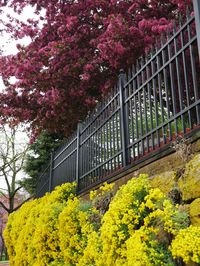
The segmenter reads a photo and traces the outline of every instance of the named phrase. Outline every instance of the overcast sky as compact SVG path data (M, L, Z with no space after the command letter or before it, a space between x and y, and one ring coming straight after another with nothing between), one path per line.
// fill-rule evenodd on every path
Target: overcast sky
M16 47L16 44L19 43L23 45L26 45L30 43L30 38L26 37L18 41L15 40L10 37L9 34L3 33L0 37L0 47L3 52L4 55L16 54L18 51ZM24 11L20 16L16 14L11 10L13 9L6 8L2 9L4 10L4 13L1 14L1 19L4 21L8 21L8 19L6 15L8 14L25 22L28 18L32 18L35 17L33 10L31 7L27 7ZM1 78L0 79L0 90L4 89L4 85ZM4 25L0 25L0 29L2 29Z

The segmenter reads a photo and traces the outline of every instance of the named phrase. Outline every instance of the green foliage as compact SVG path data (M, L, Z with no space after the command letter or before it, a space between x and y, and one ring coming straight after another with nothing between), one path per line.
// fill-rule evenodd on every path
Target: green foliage
M22 180L20 183L30 194L34 194L36 186L37 181L43 169L45 164L49 161L51 153L51 152L59 146L63 140L63 137L56 134L51 134L51 135L43 131L33 144L30 145L30 151L26 158L24 169L24 170L28 175L29 177Z

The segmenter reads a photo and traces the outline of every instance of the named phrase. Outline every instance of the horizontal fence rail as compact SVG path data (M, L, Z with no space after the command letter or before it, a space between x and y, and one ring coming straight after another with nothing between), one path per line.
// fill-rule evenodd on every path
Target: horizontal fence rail
M177 137L182 137L200 126L200 62L199 58L200 36L200 1L194 0L195 16L187 16L185 24L180 20L179 25L174 25L173 33L162 36L160 43L149 53L139 59L129 70L127 74L120 72L118 84L112 89L107 99L100 103L84 122L78 125L77 131L71 136L67 142L63 145L51 156L51 160L41 175L37 187L36 197L40 197L57 186L64 183L76 181L78 185L78 191L81 192L107 180L111 177L124 169L129 165L137 164L141 159L145 160L149 155L177 139Z

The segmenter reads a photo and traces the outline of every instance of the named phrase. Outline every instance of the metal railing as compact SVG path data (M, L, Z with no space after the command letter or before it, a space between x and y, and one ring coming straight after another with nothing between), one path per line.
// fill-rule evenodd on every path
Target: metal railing
M40 197L46 192L63 183L77 181L79 192L86 190L108 179L119 172L124 170L128 166L135 164L141 160L147 159L155 152L166 146L179 136L183 136L192 131L200 125L200 63L199 57L200 47L200 1L194 0L194 16L188 15L184 24L180 19L179 25L174 25L173 33L162 36L160 43L149 53L142 57L129 69L128 74L120 72L118 84L113 88L106 100L99 104L83 123L79 124L77 130L71 138L52 155L49 165L41 176L37 185L37 192L36 197Z

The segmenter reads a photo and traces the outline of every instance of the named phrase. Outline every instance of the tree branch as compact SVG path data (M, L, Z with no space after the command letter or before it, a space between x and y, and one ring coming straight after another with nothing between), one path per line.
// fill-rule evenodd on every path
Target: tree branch
M15 190L10 198L12 199L12 197L13 199L16 194L17 192L18 191L23 187L21 186L16 189Z
M7 200L8 198L8 197L1 189L0 187L0 194L3 195Z
M16 207L12 210L15 211L19 209L23 204L27 202L34 197L32 197L32 196L28 198Z
M5 210L7 210L5 211L9 213L9 208L8 208L3 204L5 203L0 202L0 206Z

